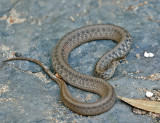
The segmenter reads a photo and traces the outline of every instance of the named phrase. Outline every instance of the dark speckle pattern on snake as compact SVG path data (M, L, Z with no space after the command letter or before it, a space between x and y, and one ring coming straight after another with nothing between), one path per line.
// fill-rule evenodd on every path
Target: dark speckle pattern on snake
M65 83L61 88L61 96L63 103L73 111L79 114L84 115L96 115L105 112L111 108L114 105L115 101L115 92L113 88L110 84L103 80L104 79L109 79L113 74L117 65L116 63L116 59L119 58L124 57L128 52L131 46L131 37L127 31L120 27L115 25L91 25L93 26L88 26L82 27L71 32L64 36L57 44L53 51L52 56L52 63L53 67L55 70L62 78L65 82L75 87L98 94L101 98L97 101L93 103L86 103L78 101L70 95L67 88ZM82 44L90 41L97 40L102 40L100 39L104 39L116 41L118 43L117 46L103 56L98 62L95 69L95 77L90 76L82 74L76 71L69 66L68 61L68 56L73 49Z
M41 66L50 77L57 82L60 87L61 91L61 98L64 104L71 110L79 114L84 115L97 115L105 112L112 108L114 104L116 99L116 95L113 87L106 81L105 80L109 79L114 73L116 67L117 67L119 59L123 59L126 54L127 54L131 47L132 42L130 34L124 29L121 27L115 25L107 24L100 24L98 25L94 25L82 27L71 32L66 35L58 42L53 50L52 57L52 63L53 67L56 72L61 78L59 78L52 74L50 70L40 62L37 60L29 58L21 57L13 58L3 61L5 62L13 60L26 60L31 61ZM94 73L95 73L95 77L82 74L72 69L68 63L68 56L74 48L84 43L95 40L103 40L112 40L118 43L117 44L112 50L111 50L107 53L97 62ZM83 102L79 101L73 97L71 95L69 91L68 90L66 83L67 83L75 87L80 89L98 94L100 97L100 99L94 102L88 103L90 102Z

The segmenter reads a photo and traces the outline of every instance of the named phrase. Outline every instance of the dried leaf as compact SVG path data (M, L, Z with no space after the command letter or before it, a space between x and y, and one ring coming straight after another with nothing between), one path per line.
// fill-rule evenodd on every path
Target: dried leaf
M154 101L145 100L139 99L134 99L126 98L118 96L118 98L127 103L131 105L140 109L141 109L152 112L159 113L160 113L160 102Z

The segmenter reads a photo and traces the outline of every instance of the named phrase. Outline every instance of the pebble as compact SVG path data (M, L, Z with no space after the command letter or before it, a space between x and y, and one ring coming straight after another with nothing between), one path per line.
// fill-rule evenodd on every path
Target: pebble
M154 54L152 53L147 53L145 50L144 55L146 57L154 57Z
M152 97L153 95L153 93L149 91L146 91L146 97Z
M15 56L18 57L22 56L21 55L21 53L19 53L15 52Z
M139 60L140 58L140 54L136 54L136 56Z
M72 16L70 16L71 21L74 22L75 20L76 19Z

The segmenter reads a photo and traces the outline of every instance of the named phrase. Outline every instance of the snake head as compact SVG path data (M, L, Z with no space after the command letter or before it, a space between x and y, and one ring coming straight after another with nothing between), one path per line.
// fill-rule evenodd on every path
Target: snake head
M115 71L115 69L117 66L118 65L114 65L116 64L115 61L113 66L112 64L108 69L107 67L106 71L99 73L98 73L95 71L94 75L99 78L106 80L107 80L112 77ZM116 62L118 62L117 60Z
M96 76L105 80L107 80L112 77L115 71L116 67L120 64L122 64L126 62L126 58L125 60L126 56L122 56L124 57L117 58L113 60L110 64L110 65L104 72L98 73L95 72L95 76Z

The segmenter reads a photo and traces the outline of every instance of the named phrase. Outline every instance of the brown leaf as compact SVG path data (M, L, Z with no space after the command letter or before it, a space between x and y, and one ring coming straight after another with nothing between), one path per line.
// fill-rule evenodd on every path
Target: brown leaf
M152 112L159 113L160 113L160 102L154 101L145 100L139 99L134 99L122 97L118 96L118 98L127 103L131 105L140 109L141 109Z

